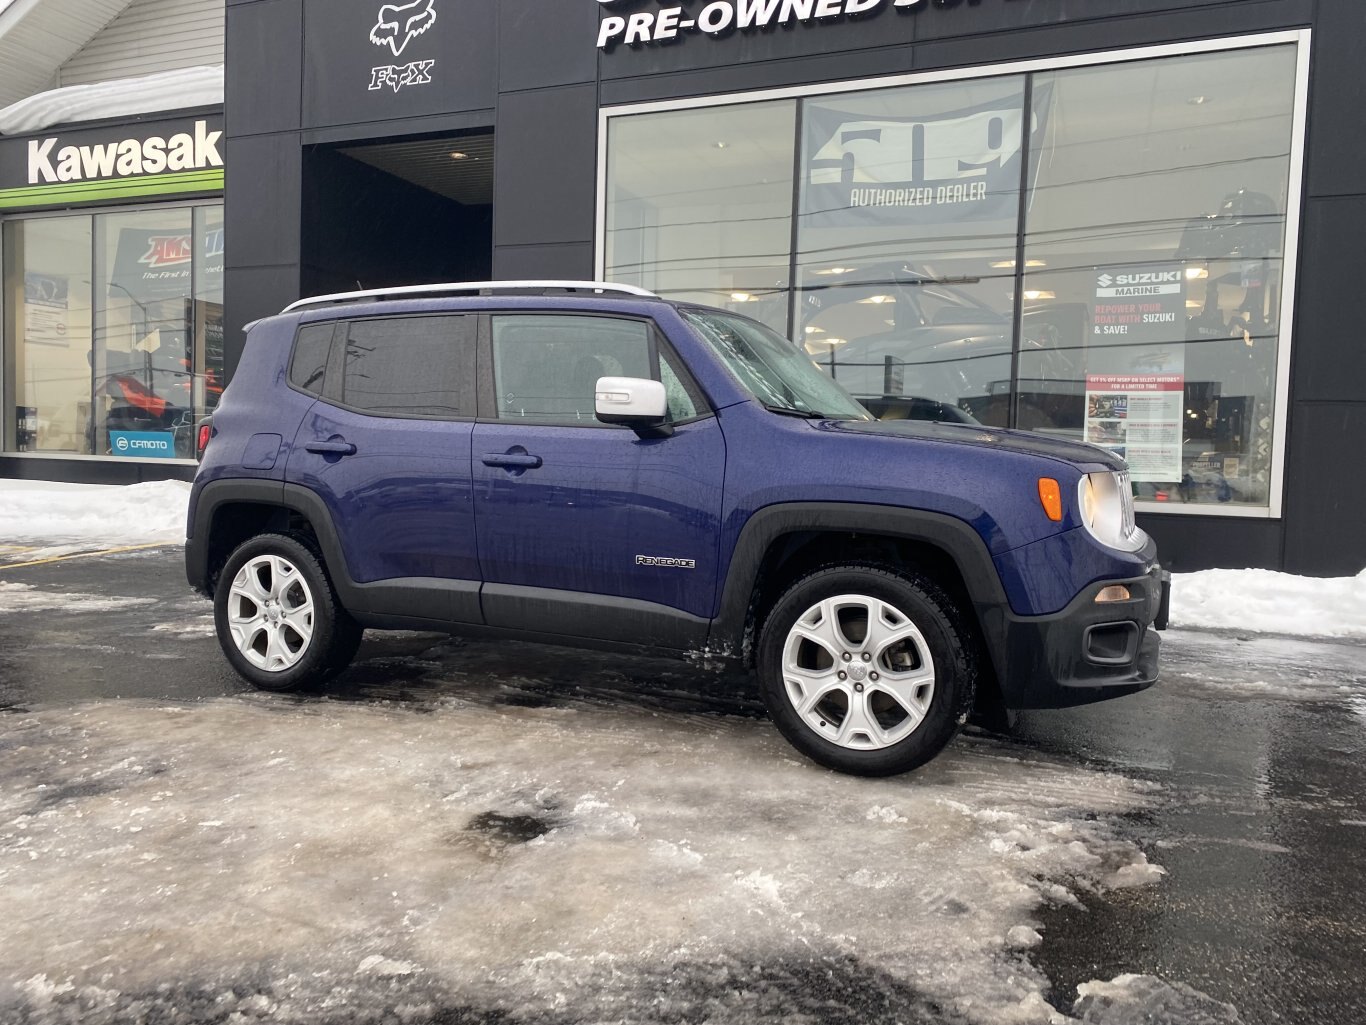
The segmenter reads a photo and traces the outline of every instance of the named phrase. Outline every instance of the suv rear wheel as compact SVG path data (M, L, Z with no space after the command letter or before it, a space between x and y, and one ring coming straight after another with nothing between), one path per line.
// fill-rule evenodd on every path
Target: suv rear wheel
M234 670L258 688L275 691L290 690L320 683L347 668L359 645L362 630L340 605L318 557L296 538L278 534L264 534L245 541L228 558L215 590L215 624L219 642Z
M820 764L855 775L882 776L909 771L932 759L952 739L972 705L976 672L975 647L962 613L944 591L927 578L870 565L849 565L823 569L798 580L777 602L762 628L757 662L763 698L777 727L797 749Z

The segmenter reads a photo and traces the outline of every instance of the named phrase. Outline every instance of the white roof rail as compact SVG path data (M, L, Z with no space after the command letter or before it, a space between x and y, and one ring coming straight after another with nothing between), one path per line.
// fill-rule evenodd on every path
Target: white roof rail
M467 292L489 294L506 291L560 290L600 293L613 293L656 298L655 293L636 286L606 282L571 280L509 280L505 281L459 282L403 286L329 294L301 299L286 306L281 313L288 313L302 308L365 300L396 299Z

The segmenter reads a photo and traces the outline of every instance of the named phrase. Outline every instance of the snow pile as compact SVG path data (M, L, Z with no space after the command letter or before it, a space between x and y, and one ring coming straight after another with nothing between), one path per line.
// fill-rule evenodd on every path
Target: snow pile
M1313 578L1256 569L1212 570L1173 576L1170 619L1173 626L1319 637L1366 638L1366 569L1353 578Z
M451 673L461 696L422 708L259 695L169 707L135 701L46 709L0 720L0 891L5 894L6 942L0 946L0 1020L26 1023L245 1020L306 1025L345 1020L506 1020L821 1021L888 1020L1040 1025L1057 1020L1027 951L1038 942L1039 908L1105 887L1149 881L1160 872L1116 833L1115 816L1151 806L1152 786L1096 770L1007 755L999 742L968 736L913 777L879 781L836 776L797 759L767 723L739 717L716 719L596 702L540 707L497 703L495 684Z
M58 611L78 613L102 612L155 603L155 598L138 598L40 590L31 585L14 582L0 581L0 612L25 612ZM200 634L206 631L196 624L193 630L187 625L185 631Z
M183 542L191 484L178 481L161 481L119 486L0 480L0 545L36 546L22 555L31 559L96 546Z
M206 65L96 83L67 86L34 94L0 109L0 132L10 135L39 131L54 124L110 118L203 106L222 105L224 96L224 73L222 65Z
M1233 1006L1215 999L1189 986L1169 983L1154 976L1125 974L1108 983L1096 981L1077 986L1079 996L1073 1011L1084 1025L1241 1025L1242 1020Z

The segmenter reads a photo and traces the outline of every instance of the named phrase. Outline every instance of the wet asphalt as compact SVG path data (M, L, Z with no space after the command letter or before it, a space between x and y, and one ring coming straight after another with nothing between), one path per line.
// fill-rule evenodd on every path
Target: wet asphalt
M1020 715L1008 742L1021 752L1120 772L1159 785L1160 801L1123 821L1124 833L1168 872L1159 884L1091 896L1078 908L1056 907L1044 913L1044 942L1033 959L1051 981L1054 1005L1072 1014L1077 984L1129 972L1176 980L1202 993L1164 1011L1154 1004L1134 1012L1133 1025L1143 1022L1353 1025L1366 1021L1366 702L1366 645L1171 630L1167 635L1162 683L1141 695L1086 708ZM164 548L18 568L0 566L0 584L24 584L73 596L70 604L0 617L0 711L129 698L188 700L242 694L249 689L228 669L207 626L210 604L194 597L183 582L180 549ZM685 664L486 642L438 643L434 635L368 634L354 667L328 687L328 700L434 702L443 685L425 679L433 652L494 674L515 658L521 681L502 700L530 705L563 700L610 700L707 716L763 716L743 677L716 675Z

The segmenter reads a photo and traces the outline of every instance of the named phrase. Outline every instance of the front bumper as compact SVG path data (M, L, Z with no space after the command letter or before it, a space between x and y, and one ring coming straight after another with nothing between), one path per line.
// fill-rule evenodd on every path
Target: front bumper
M1127 579L1097 581L1086 588L1063 610L1047 617L1006 616L1001 690L1007 709L1059 708L1085 704L1134 693L1151 686L1157 680L1160 646L1158 632L1166 627L1171 575L1155 564L1145 575ZM1101 590L1114 584L1129 587L1130 600L1098 603L1095 599Z

